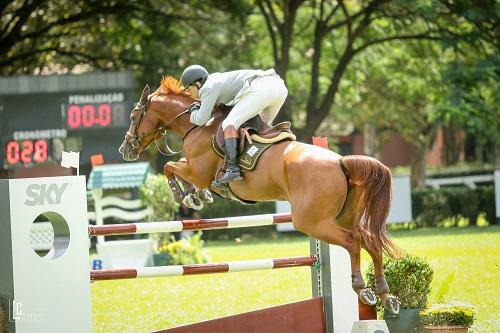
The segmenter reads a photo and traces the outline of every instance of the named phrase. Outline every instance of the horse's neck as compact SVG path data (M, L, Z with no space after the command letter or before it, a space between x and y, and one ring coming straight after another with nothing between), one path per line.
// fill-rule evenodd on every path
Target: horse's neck
M212 152L216 161L217 155L213 152L212 147L212 136L216 133L217 129L227 114L221 113L216 110L212 116L214 118L208 122L205 126L197 127L188 134L184 139L184 147L187 159L191 159L196 158L202 156L207 157L206 152ZM209 164L208 160L205 160L206 163Z
M172 130L182 138L193 125L190 121L190 114L185 114L176 119L172 124ZM195 101L190 98L186 96L178 96L179 98L175 100L175 107L179 109L176 113L179 114L183 112L189 108L189 106Z

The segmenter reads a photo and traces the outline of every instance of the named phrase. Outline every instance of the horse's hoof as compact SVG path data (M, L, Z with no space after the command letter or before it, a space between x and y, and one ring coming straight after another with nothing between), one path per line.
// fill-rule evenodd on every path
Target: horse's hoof
M359 290L359 299L360 299L362 303L369 305L375 305L377 301L376 295L375 294L372 290L371 288L366 288Z
M198 198L192 194L188 194L190 195L185 196L183 200L182 199L183 204L189 208L191 208L197 210L201 210L203 207L203 202Z
M393 314L398 314L400 309L400 302L398 298L394 296L391 295L387 295L383 300L384 309L388 311Z
M212 203L213 201L213 197L210 191L211 190L205 189L201 190L200 189L197 193L199 198L205 203Z

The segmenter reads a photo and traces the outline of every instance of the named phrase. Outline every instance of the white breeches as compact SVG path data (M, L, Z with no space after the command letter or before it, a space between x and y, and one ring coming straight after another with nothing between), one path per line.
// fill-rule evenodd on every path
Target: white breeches
M261 76L253 79L247 91L235 105L226 118L222 123L222 128L224 129L229 126L233 126L238 129L243 123L257 115L260 114L262 118L267 124L271 124L274 119L277 115L287 96L288 92L283 80L277 75Z

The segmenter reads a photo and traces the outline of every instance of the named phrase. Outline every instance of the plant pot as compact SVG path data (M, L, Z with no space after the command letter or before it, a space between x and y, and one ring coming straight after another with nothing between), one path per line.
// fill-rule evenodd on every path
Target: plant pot
M424 326L425 328L425 333L467 333L468 331L468 327L462 326Z
M400 312L396 315L384 310L384 318L386 322L389 329L390 333L410 333L415 332L418 326L419 320L419 315L420 309L400 309Z

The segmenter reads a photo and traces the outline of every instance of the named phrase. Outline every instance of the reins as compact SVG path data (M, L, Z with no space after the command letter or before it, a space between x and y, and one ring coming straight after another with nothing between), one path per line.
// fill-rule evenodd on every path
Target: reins
M166 156L174 156L183 152L184 148L179 151L173 151L169 146L167 140L165 136L166 135L167 127L173 122L182 116L189 113L189 108L177 115L172 119L165 123L161 126L153 131L148 133L144 135L137 141L139 145L143 139L154 133L155 137L154 139L157 150L161 155ZM168 152L163 152L158 144L158 133L165 138L164 140L164 144ZM182 136L183 141L191 131L199 126L196 125L192 125Z

